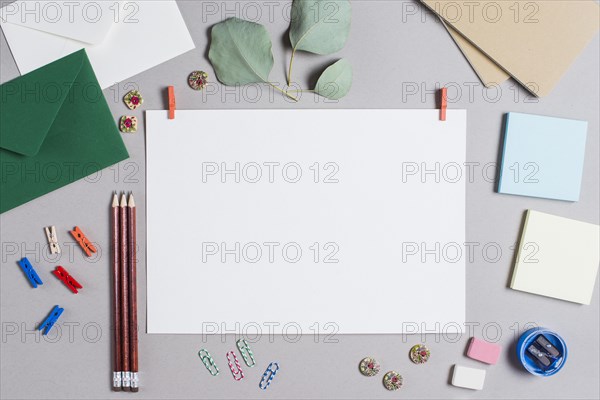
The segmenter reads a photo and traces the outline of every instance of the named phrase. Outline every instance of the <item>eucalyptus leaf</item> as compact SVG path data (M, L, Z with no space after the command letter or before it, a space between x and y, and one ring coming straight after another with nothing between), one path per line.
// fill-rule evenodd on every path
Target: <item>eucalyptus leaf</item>
M341 59L327 68L321 75L318 80L314 91L318 94L332 100L337 100L347 95L351 87L353 75L352 68L349 62L345 59Z
M351 6L349 0L294 0L291 12L290 39L294 51L301 50L322 55L331 54L340 50L344 47L350 31L351 15Z
M268 78L274 62L272 51L272 44L268 33L263 25L235 18L230 18L215 25L212 29L212 38L209 53L209 58L215 70L218 80L226 85L242 85L260 82L268 82Z

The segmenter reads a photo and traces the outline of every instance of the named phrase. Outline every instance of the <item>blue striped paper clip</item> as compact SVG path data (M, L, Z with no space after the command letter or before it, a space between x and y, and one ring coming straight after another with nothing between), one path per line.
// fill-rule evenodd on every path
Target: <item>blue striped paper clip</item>
M259 384L259 388L263 390L266 390L269 386L274 378L276 374L279 369L279 366L277 362L271 362L263 374L263 375Z
M252 350L250 348L246 340L244 339L239 339L236 343L236 345L245 363L248 367L252 367L256 365L255 359L254 359Z
M212 357L210 353L205 349L200 349L198 353L198 355L201 360L205 366L206 368L212 376L216 376L219 374L219 370Z

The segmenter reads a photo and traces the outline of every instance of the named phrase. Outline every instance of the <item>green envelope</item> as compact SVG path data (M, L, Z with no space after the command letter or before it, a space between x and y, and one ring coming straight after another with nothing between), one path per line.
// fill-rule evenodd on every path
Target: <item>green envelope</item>
M81 50L0 86L0 214L5 212L121 161L129 156L85 51Z

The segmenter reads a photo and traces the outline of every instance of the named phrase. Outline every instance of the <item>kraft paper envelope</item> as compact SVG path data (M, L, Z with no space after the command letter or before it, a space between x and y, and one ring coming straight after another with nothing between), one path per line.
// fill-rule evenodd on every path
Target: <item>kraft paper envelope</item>
M85 51L81 50L46 66L0 86L2 117L0 121L0 169L2 179L0 183L0 214L109 166L128 158L128 154Z
M533 94L541 97L549 94L576 58L597 33L599 24L599 8L595 1L566 1L562 0L521 2L503 1L459 2L444 0L422 0L423 3L441 17L449 25Z
M84 1L80 2L60 1L43 1L25 0L9 4L0 10L0 24L20 72L24 74L81 49L86 50L99 82L103 89L169 60L195 48L194 44L175 1L141 1L131 2L109 1Z
M471 66L479 78L486 87L489 87L500 84L508 80L510 76L496 64L455 30L441 20L444 26Z

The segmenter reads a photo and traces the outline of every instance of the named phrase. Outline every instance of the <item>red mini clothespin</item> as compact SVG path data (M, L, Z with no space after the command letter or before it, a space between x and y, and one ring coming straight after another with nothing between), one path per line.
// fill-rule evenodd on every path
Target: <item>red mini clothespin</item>
M79 244L82 248L88 257L90 257L92 253L96 253L96 249L94 245L90 242L79 228L80 227L74 226L74 230L70 231L71 234Z
M84 288L61 266L57 266L55 270L52 273L68 287L73 293L77 294L79 289Z
M174 88L173 86L169 86L168 89L169 112L169 119L175 119L175 111L176 103L175 99Z
M445 87L440 89L440 120L442 121L446 121L447 100L447 90Z

